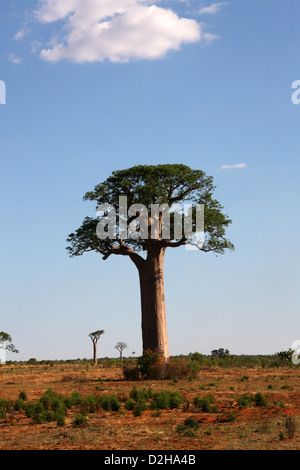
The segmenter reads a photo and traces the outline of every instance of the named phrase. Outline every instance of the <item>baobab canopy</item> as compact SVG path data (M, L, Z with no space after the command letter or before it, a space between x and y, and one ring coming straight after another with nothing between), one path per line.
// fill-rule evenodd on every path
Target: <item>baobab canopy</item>
M83 200L95 201L97 207L112 207L115 219L123 227L139 220L141 207L147 210L147 216L142 219L146 224L146 236L132 237L124 237L122 230L115 230L113 238L107 231L107 237L99 237L97 231L101 218L106 217L105 211L93 217L86 217L80 227L68 237L68 249L70 256L78 256L90 251L94 251L102 255L104 261L113 254L127 256L133 261L139 272L141 295L143 350L154 350L167 359L169 355L165 311L163 268L163 261L166 248L170 247L174 248L186 245L191 242L184 234L178 235L177 223L190 217L192 221L191 228L196 227L194 207L202 206L204 214L203 228L204 232L203 242L198 246L199 251L221 253L234 248L231 242L225 238L225 229L232 222L222 211L223 207L213 196L214 189L213 179L200 170L194 170L184 164L165 164L163 165L139 165L128 169L115 171L103 182L95 186L94 190L86 193ZM167 206L171 212L174 205L189 203L189 212L178 218L175 211L169 214L170 229L167 237L161 235L164 226L163 207ZM119 207L120 198L126 198L128 207L136 207L136 211L125 213ZM151 210L154 205L159 208L156 221ZM153 226L155 222L158 229L153 237Z
M184 164L167 164L163 165L140 165L128 169L115 171L104 182L97 185L94 190L86 193L83 200L96 201L97 207L106 203L116 208L117 215L119 215L119 206L120 196L126 197L128 206L137 205L144 205L149 211L149 218L151 213L151 205L168 205L170 209L176 204L185 203L204 206L204 223L205 243L201 246L201 251L213 251L217 253L222 253L227 249L233 249L233 245L225 238L225 229L231 222L227 216L222 213L222 207L218 201L213 198L214 185L212 177L208 176L201 170L193 170ZM78 230L69 235L68 241L70 244L67 248L71 256L77 256L89 251L96 251L103 255L104 259L113 254L129 255L133 252L147 251L152 242L150 233L147 241L142 238L135 240L131 238L125 242L123 238L110 239L109 237L104 240L99 239L96 229L99 222L99 217L86 217ZM187 241L183 236L180 240L173 238L161 240L161 244L165 247L185 245Z

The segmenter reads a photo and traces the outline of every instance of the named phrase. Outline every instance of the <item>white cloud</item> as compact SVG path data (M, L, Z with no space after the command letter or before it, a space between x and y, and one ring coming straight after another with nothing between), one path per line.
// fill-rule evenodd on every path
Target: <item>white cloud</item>
M247 165L244 163L239 163L241 164L223 165L221 166L221 170L232 169L238 169L245 168Z
M217 2L219 3L214 3L209 6L200 8L199 12L197 13L201 15L205 14L212 15L216 15L220 10L223 6L227 4L227 2Z
M195 19L181 18L170 9L159 7L149 0L40 0L34 17L41 23L51 23L61 21L60 40L57 36L48 47L41 50L41 57L48 61L55 62L66 58L77 63L91 62L108 60L112 62L127 62L134 59L157 59L163 57L170 51L179 50L183 44L194 43L201 41L208 42L217 37L204 31L204 26L199 24Z
M26 34L27 32L28 31L24 28L23 28L17 32L14 37L15 40L22 40Z
M19 57L14 54L10 54L9 59L10 62L14 64L18 65L22 63L23 59Z

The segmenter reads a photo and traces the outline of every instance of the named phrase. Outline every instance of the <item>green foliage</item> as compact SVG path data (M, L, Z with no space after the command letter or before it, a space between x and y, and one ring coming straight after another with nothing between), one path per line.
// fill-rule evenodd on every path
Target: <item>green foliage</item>
M165 390L162 390L164 391L154 393L152 403L151 401L150 408L153 409L157 410L162 409L172 409L179 408L182 402L182 397L180 393L178 392L173 392Z
M254 402L255 406L259 407L263 407L267 406L267 402L266 398L261 392L257 392L254 398Z
M21 391L19 394L19 399L23 400L24 401L28 400L27 399L27 395L25 391Z
M204 356L198 352L195 352L190 354L190 357L192 361L198 361L196 362L200 363L204 361Z
M200 410L200 411L209 413L212 409L211 406L214 400L213 396L210 394L206 395L208 396L202 397L198 395L194 398L193 403L196 410Z
M159 364L160 364L160 358L159 354L155 351L147 350L145 350L142 356L137 359L137 364L140 370L141 376L147 378L149 378L151 374L151 371L154 365Z
M101 408L105 411L117 411L120 409L121 405L120 401L119 400L115 394L109 395L108 394L101 397L100 398L99 403Z
M248 408L253 402L253 397L251 395L247 394L244 394L240 396L237 401L238 403L239 408Z
M72 426L75 427L86 427L87 425L87 417L82 413L77 413L72 423Z
M82 399L80 406L82 413L96 413L99 409L100 406L95 396L94 395L90 395Z
M199 422L194 418L190 417L185 419L184 424L185 426L190 428L197 429L199 428Z
M150 211L151 204L166 204L170 207L175 203L180 203L188 202L192 204L204 204L205 218L204 228L206 235L205 242L201 250L206 251L212 251L216 253L222 253L227 249L234 249L232 243L225 238L225 229L232 221L222 213L223 208L219 202L213 198L214 186L212 177L208 176L201 170L194 170L183 164L164 164L162 165L140 165L124 170L115 171L103 182L95 186L94 190L85 194L84 200L94 201L99 205L109 203L116 209L117 216L119 216L119 196L126 196L128 207L136 203L144 205ZM116 241L108 238L101 240L97 237L96 229L99 219L86 217L79 229L69 235L67 240L70 245L66 248L71 256L78 256L92 250L102 254L105 259L117 251L113 249L119 246L117 240L122 240L118 232ZM143 249L147 250L148 246L142 238L135 239L126 240L126 247L137 253ZM129 254L122 244L123 251L118 250L118 254ZM173 236L174 231L171 226L171 240ZM186 240L182 238L179 242L185 244Z
M66 415L66 406L64 397L55 393L52 389L48 389L41 397L38 401L34 402L28 402L23 400L23 405L19 401L18 406L22 405L22 407L25 411L27 417L31 417L35 424L40 424L44 422L48 422L55 421L60 417Z
M196 432L199 428L199 424L197 420L193 418L188 418L183 422L185 423L177 425L176 430L177 433L183 435L187 437L196 437Z
M222 358L220 359L228 358L230 354L228 349L220 348L219 349L211 351L211 356L213 357Z
M21 411L19 410L25 409L25 401L23 399L19 398L17 400L16 399L14 403L13 407L14 405L14 410L17 411Z
M2 331L1 333L0 331L0 348L3 349L7 350L11 352L17 353L19 352L12 343L12 337L7 333Z
M69 397L65 398L65 404L67 408L71 408L75 406L81 405L83 398L79 392L74 391Z
M125 402L124 406L126 410L132 411L133 410L135 405L135 401L131 399L127 399Z
M130 392L129 397L136 401L143 400L147 401L151 398L153 397L153 392L151 388L150 387L138 390L136 386L134 386Z
M6 417L6 413L10 411L11 411L11 402L8 400L0 398L0 419L4 419Z

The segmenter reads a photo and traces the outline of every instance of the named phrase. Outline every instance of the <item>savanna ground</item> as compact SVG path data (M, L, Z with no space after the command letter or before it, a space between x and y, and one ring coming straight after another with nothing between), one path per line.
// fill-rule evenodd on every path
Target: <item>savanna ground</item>
M121 363L111 360L104 360L95 367L90 361L48 361L32 364L17 362L0 366L0 427L0 450L236 450L298 450L300 446L300 368L287 362L281 365L280 361L274 366L266 361L244 366L228 362L222 366L216 361L200 363L200 369L190 377L159 380L125 380ZM80 398L65 406L63 419L37 419L28 412L28 403L36 403L47 395L62 400L73 395ZM154 403L155 394L162 391L172 392L178 401L167 409ZM102 404L101 397L113 397L119 405L110 410ZM137 395L144 390L144 406L136 412ZM51 400L42 402L52 409Z

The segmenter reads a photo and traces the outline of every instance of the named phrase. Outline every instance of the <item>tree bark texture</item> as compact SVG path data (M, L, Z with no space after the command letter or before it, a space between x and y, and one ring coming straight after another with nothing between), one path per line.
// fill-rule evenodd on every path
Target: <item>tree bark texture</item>
M142 324L143 351L148 350L155 351L167 361L169 356L166 319L164 287L163 267L165 248L159 247L153 248L148 251L148 255L146 260L139 268L141 300Z
M93 344L93 360L95 365L97 365L97 343L94 339Z

